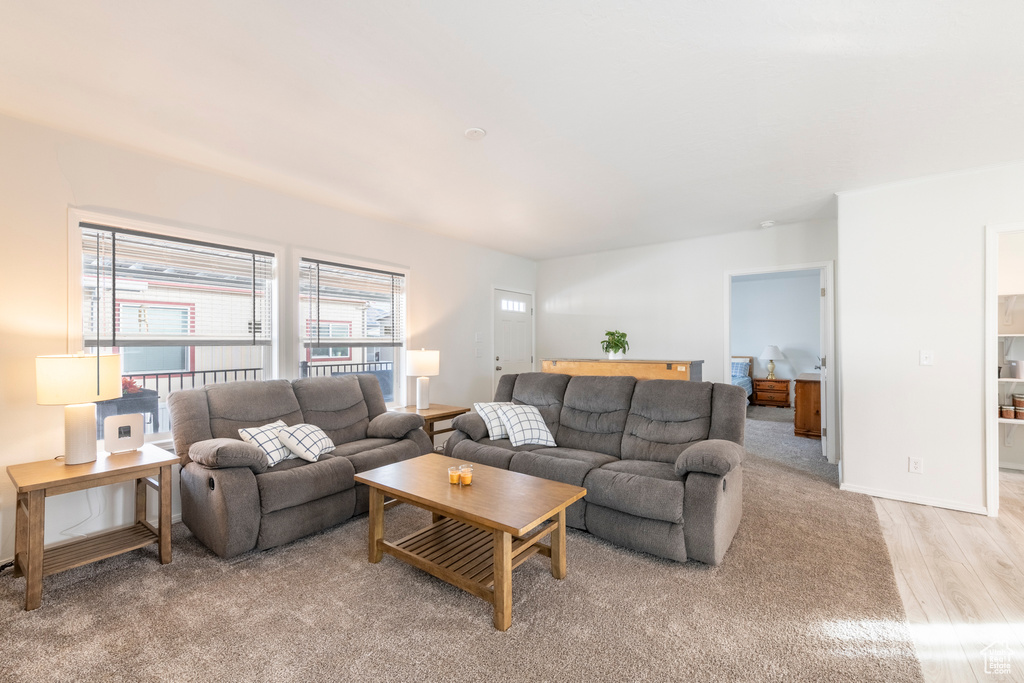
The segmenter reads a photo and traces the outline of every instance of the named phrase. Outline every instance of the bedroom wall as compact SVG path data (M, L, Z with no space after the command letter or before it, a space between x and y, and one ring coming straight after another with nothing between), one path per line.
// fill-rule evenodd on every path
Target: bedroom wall
M537 349L540 358L601 358L600 342L606 330L617 329L627 332L630 344L629 359L703 360L703 379L711 381L725 381L725 272L827 261L837 258L836 225L832 220L788 225L640 247L541 261L538 272L538 300Z
M766 346L774 344L780 348L786 356L786 360L776 362L775 376L782 379L792 379L801 373L814 372L820 356L820 275L818 270L733 276L730 334L731 353L735 355L754 356L754 377L766 377L768 363L757 358Z
M273 246L288 258L300 247L410 268L408 303L409 344L442 350L441 375L431 379L432 400L464 406L491 396L491 364L486 353L476 358L474 336L480 332L486 349L491 344L491 286L535 290L537 263L388 222L313 203L238 179L0 116L0 229L6 250L0 280L6 293L0 304L0 425L4 438L0 466L57 456L63 448L63 408L35 405L34 357L67 352L67 230L69 205L203 231L212 238L257 240ZM128 521L130 498L126 486L47 498L47 543L64 538L59 531L85 521L75 532L88 533ZM15 492L7 476L0 478L0 560L13 557Z
M844 488L880 496L979 512L985 511L985 226L1024 221L1024 162L839 193L838 317L843 389L842 398ZM908 472L908 456L924 458L924 474ZM919 365L920 350L933 351L934 365Z

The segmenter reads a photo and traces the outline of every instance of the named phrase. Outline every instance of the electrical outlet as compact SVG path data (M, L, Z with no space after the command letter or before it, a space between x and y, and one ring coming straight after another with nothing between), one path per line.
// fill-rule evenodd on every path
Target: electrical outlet
M916 474L923 474L923 458L917 457L909 457L909 472Z

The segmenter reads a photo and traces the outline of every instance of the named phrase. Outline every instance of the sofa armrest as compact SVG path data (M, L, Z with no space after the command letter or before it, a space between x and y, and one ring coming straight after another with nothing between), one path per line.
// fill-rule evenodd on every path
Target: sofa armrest
M467 435L472 441L478 441L488 437L488 432L486 424L481 416L474 411L457 416L452 422L452 427L456 430L461 431Z
M683 478L688 472L700 472L720 476L724 476L740 465L744 459L745 451L742 446L732 441L717 439L711 439L694 444L683 451L677 459L675 466L676 474Z
M237 467L247 467L257 474L264 472L268 469L268 462L266 454L256 446L237 439L225 438L215 438L197 442L191 445L188 454L191 460L202 466L213 469L219 469Z
M412 413L385 412L372 419L367 428L367 438L393 438L398 439L403 438L412 431L423 427L425 421L422 416Z

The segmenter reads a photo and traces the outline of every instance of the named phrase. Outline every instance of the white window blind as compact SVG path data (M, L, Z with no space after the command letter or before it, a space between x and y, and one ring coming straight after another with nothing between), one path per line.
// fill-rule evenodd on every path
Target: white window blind
M86 345L103 347L270 346L271 341L274 256L269 253L112 227L81 223L83 269L83 339Z
M300 327L304 334L303 345L311 349L388 347L400 347L404 345L404 316L405 278L402 274L310 259L302 259L300 265L300 301L303 318ZM314 356L328 355L314 352ZM335 324L343 320L347 324Z

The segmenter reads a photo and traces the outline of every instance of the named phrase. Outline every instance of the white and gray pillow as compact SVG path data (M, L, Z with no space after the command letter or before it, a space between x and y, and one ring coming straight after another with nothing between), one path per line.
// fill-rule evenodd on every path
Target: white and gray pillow
M255 446L266 454L269 466L273 466L292 456L289 450L278 438L278 431L288 426L282 420L277 421L258 427L238 429L239 434L242 440Z
M327 453L335 449L335 444L321 428L311 424L299 424L291 427L286 427L278 431L277 435L280 441L291 453L295 457L312 462L317 461L322 454Z
M508 438L508 434L500 416L500 409L505 406L515 405L510 402L490 402L488 403L474 403L474 409L483 419L488 431L488 436L492 440Z
M533 405L513 405L509 404L499 407L499 415L513 447L529 444L555 447L557 445L539 410Z

